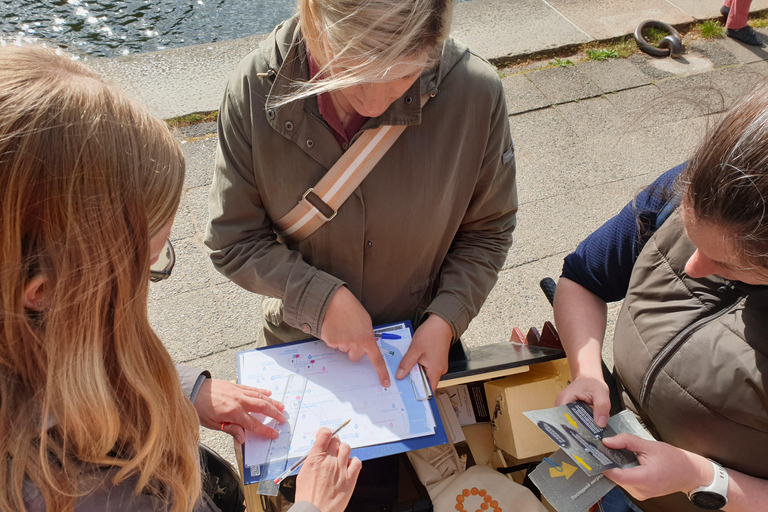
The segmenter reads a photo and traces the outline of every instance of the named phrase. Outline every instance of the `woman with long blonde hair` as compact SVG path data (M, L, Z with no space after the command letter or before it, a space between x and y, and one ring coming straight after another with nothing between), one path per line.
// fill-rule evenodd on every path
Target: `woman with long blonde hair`
M269 399L266 392L209 379L207 372L174 366L170 356L150 326L146 313L150 266L164 247L179 203L184 177L184 161L179 146L164 124L83 65L56 53L37 49L0 47L0 408L0 508L3 512L85 510L219 510L201 490L201 471L198 453L198 424L213 425L258 411L279 419L282 405ZM324 431L312 462L317 476L303 475L303 500L340 511L355 482L358 463ZM226 397L227 413L219 410Z

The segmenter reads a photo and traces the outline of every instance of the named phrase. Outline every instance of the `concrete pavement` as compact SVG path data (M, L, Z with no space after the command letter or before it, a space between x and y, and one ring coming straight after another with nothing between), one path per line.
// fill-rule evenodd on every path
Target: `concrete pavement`
M580 62L574 66L537 69L504 77L510 124L517 150L518 182L521 205L515 241L497 284L477 318L472 323L463 339L471 346L506 341L515 325L527 328L552 318L551 309L537 285L542 276L559 276L563 258L583 238L628 202L640 189L665 170L687 159L708 125L738 97L768 75L767 50L748 48L728 39L711 42L692 42L683 60L654 59L639 53L626 59ZM244 291L215 272L202 250L202 237L207 219L207 196L213 166L216 138L213 132L206 137L182 141L189 168L181 206L171 237L177 249L178 263L170 280L152 285L149 306L151 321L176 361L210 369L217 378L236 379L235 352L253 347L260 324L260 297ZM230 437L203 429L202 438L229 458L233 457ZM215 130L215 126L201 125L194 136ZM610 308L611 326L618 306Z
M456 3L452 34L486 59L502 59L567 46L631 34L640 22L647 19L656 19L676 25L718 17L722 0L605 0L598 2L591 0L469 0ZM225 83L229 74L239 60L259 44L263 37L256 35L248 38L116 58L83 58L92 66L121 84L123 88L146 104L154 114L165 118L218 109ZM752 0L751 11L768 9L768 0Z

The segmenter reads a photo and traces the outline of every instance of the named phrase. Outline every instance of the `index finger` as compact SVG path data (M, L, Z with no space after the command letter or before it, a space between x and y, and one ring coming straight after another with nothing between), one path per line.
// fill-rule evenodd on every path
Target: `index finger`
M386 364L379 348L378 344L374 341L372 350L369 345L366 349L365 352L377 372L380 382L383 387L389 387L391 384Z

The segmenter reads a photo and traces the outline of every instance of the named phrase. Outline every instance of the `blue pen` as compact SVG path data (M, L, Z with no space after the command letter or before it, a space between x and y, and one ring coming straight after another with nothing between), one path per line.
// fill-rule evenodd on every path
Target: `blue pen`
M378 335L381 339L388 339L392 340L401 339L403 338L399 335L385 332Z

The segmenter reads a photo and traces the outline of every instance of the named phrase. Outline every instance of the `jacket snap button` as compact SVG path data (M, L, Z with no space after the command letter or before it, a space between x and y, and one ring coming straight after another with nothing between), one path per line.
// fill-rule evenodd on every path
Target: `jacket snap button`
M275 112L273 109L269 109L268 111L267 109L267 115L269 119L274 119L275 117Z
M294 128L294 124L290 121L286 121L285 125L284 125L286 130L290 132L291 130L292 132Z
M345 141L342 145L342 149L345 150L347 150L349 146L350 145L346 142Z
M405 103L407 104L411 104L413 102L413 98L409 96L405 98Z
M313 140L312 139L308 139L306 142L306 144L308 148L312 148L314 144Z
M370 239L368 242L367 240L367 244L370 248L373 244L371 240Z
M303 332L309 334L311 330L311 328L309 324L305 323L303 325L302 323L301 329Z

